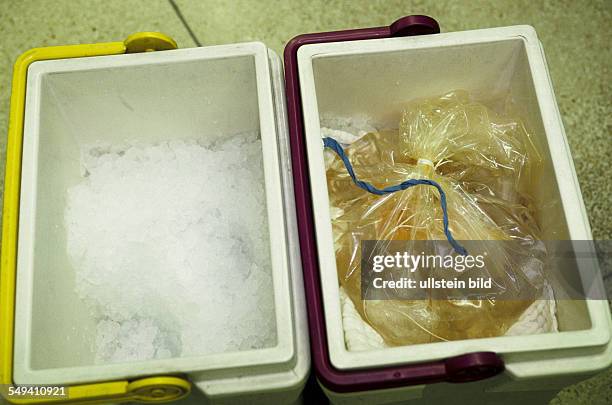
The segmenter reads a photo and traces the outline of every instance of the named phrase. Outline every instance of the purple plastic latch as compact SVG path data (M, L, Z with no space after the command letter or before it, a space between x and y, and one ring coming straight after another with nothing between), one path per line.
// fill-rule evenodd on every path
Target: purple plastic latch
M474 381L485 379L496 375L502 372L505 368L502 360L495 352L476 352L449 358L445 360L446 373L447 377L445 381L458 383Z
M413 15L401 18L395 21L389 28L390 32L390 36L394 37L403 36L423 35L440 32L439 26L436 20L430 17L422 15Z
M292 162L299 238L303 270L313 364L319 381L329 389L336 392L350 392L398 387L439 382L467 382L488 378L505 370L503 361L496 353L488 352L470 353L447 359L422 363L363 370L338 370L331 364L327 342L319 275L318 258L316 246L307 159L305 143L298 69L297 64L297 51L303 45L321 43L360 40L418 35L435 34L440 32L438 23L431 17L420 15L402 17L390 26L298 35L288 43L284 52L286 93Z

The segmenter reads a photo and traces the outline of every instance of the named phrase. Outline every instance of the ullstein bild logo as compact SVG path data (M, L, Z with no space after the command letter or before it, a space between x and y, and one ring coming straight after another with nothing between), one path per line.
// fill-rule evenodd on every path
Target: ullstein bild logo
M551 299L607 299L599 262L605 266L610 264L609 255L612 249L610 241L514 241L460 241L469 254L462 255L455 252L446 240L433 241L361 241L361 293L364 300L404 299L408 300L431 299L469 299L522 300L542 299L544 289L551 285L563 293Z

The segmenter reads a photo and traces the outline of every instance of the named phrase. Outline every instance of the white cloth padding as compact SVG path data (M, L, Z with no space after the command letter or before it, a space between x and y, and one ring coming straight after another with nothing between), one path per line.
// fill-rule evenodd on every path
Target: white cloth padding
M340 289L340 297L345 343L348 351L365 351L387 347L381 335L372 328L369 324L365 322L357 311L354 304L341 286ZM536 300L529 306L519 318L516 323L509 328L505 336L528 335L558 331L558 326L556 316L556 303L551 289L548 285L543 295L547 299Z

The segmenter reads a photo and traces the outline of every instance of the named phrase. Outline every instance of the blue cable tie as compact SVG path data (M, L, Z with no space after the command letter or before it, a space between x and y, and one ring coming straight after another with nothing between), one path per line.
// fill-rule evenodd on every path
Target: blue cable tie
M449 228L449 221L448 217L446 196L441 186L435 181L427 179L410 179L396 185L379 189L367 182L357 179L356 175L352 166L342 147L337 141L332 138L327 137L323 139L324 146L333 150L342 160L346 168L354 183L359 187L375 195L383 195L400 191L419 185L426 185L435 187L438 191L440 196L440 203L443 213L443 222L444 232L449 243L458 254L467 255L467 250L458 243L453 237Z

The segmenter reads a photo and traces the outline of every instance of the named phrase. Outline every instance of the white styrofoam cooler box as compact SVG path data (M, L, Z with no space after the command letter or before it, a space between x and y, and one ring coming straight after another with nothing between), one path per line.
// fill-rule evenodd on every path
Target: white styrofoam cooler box
M506 368L504 374L495 378L468 384L436 384L426 387L439 395L446 390L456 403L460 389L475 389L482 392L553 391L609 366L612 360L611 325L608 302L604 300L559 300L556 304L560 332L526 336L510 336L414 345L357 352L348 351L345 344L321 134L322 120L332 117L361 118L384 128L397 128L403 104L413 99L436 96L455 89L467 90L479 100L488 101L509 92L519 107L539 149L544 152L546 163L536 197L544 240L591 240L592 236L570 152L553 91L542 48L534 30L529 25L453 33L302 45L298 51L298 66L305 133L327 339L331 364L339 370L353 370L437 360L472 352L491 351L503 356ZM341 394L326 390L331 399L338 403L385 403L423 397L427 388L423 385L389 390ZM561 297L564 293L559 289L554 292ZM603 289L600 278L596 287ZM468 395L467 402L477 398Z
M310 367L303 287L296 227L281 63L278 56L261 43L240 44L124 55L92 57L35 62L28 70L20 209L14 361L14 381L20 384L74 384L170 373L185 373L196 387L193 396L205 403L226 403L247 399L254 403L291 403L298 401ZM274 347L236 352L128 363L94 365L91 344L95 331L95 320L85 305L80 304L74 288L74 272L67 258L63 216L66 189L80 180L80 146L101 140L119 142L128 139L152 143L174 136L192 139L245 132L261 133L273 284L269 292L274 296L277 343Z

